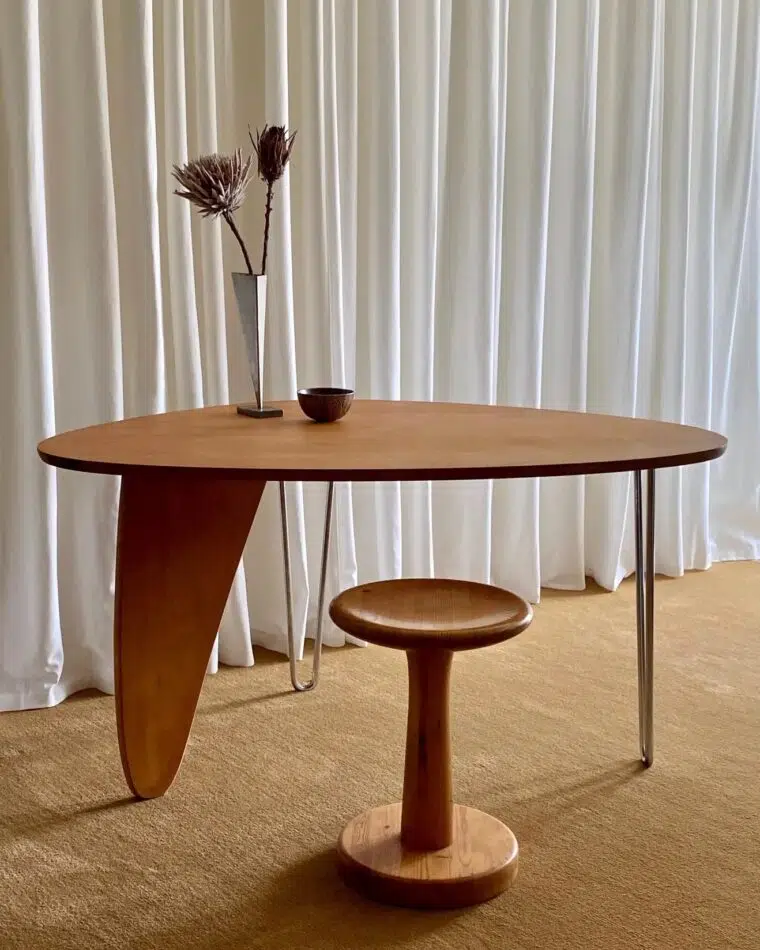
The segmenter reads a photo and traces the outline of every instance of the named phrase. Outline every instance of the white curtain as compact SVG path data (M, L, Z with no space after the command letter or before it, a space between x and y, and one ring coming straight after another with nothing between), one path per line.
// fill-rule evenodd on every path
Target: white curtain
M244 399L250 391L228 273L239 266L236 247L218 225L199 220L172 192L169 166L194 154L246 145L248 123L285 122L299 131L290 175L278 192L271 250L266 384L270 399L291 398L297 385L354 384L359 396L506 403L640 415L707 426L728 434L730 450L720 462L658 476L657 570L672 575L722 559L757 557L760 540L760 398L758 89L760 0L153 0L0 0L0 709L48 705L87 685L112 690L111 635L117 479L55 472L37 460L35 443L56 431L132 415ZM433 573L493 580L536 601L541 585L581 589L588 575L612 589L633 569L630 478L626 475L538 482L339 486L328 592L366 578ZM276 496L270 487L233 588L212 662L252 664L252 642L285 651L285 616ZM300 639L313 628L324 488L290 486L296 617ZM261 238L261 193L253 190L239 223L253 245Z

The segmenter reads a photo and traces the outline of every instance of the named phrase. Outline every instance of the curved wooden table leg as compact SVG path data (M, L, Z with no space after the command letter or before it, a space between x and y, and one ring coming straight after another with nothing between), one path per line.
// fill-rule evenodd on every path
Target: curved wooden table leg
M129 788L140 798L158 797L168 789L180 766L210 655L234 576L266 482L226 478L215 474L175 473L153 469L124 474L122 481L117 542L114 653L117 726L122 763Z

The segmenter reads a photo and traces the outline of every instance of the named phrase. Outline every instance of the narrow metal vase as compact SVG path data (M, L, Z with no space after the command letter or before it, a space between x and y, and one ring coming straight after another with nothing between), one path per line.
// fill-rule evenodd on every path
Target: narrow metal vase
M245 273L232 273L232 279L245 341L250 371L254 389L255 403L237 406L237 413L255 418L269 418L282 416L283 412L281 408L263 406L263 378L267 279L265 275L253 275Z

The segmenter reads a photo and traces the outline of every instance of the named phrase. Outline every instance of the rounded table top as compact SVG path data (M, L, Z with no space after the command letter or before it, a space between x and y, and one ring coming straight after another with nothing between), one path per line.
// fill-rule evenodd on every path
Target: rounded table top
M140 469L165 469L175 473L212 471L238 477L307 481L345 480L352 481L427 480L529 477L626 471L677 466L707 461L723 455L727 441L722 435L698 428L671 423L587 413L471 404L363 400L357 399L350 413L339 422L319 425L306 419L295 402L279 404L285 412L281 418L254 419L237 414L235 406L221 406L138 417L63 433L43 441L37 448L42 459L53 466L87 472L121 474Z

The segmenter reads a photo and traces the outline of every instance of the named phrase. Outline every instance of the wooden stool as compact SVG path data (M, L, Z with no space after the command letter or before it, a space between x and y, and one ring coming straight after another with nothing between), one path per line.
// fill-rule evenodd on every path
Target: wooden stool
M403 802L370 809L347 824L338 841L339 870L346 881L367 896L388 903L410 906L447 908L465 906L489 900L507 888L518 871L518 844L512 832L499 820L473 808L453 804L449 728L449 680L453 651L484 647L510 638L525 630L532 618L531 606L512 593L488 585L454 580L402 579L363 585L343 592L330 603L330 616L339 628L360 639L408 652L409 698Z

